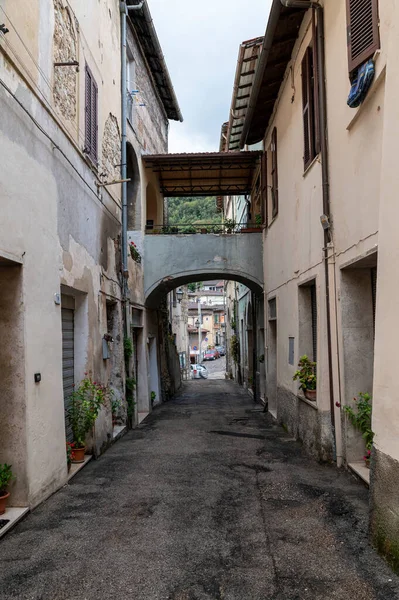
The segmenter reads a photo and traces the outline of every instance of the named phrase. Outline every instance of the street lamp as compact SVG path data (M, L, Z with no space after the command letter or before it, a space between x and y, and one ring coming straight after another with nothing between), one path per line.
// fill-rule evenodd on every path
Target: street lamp
M176 293L176 296L179 303L181 303L181 302L183 298L184 293L182 289L183 288L179 288Z

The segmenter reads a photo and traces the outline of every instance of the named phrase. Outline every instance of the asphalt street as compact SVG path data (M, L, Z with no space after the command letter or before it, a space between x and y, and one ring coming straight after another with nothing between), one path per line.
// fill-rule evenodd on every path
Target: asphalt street
M348 473L333 466L318 464L304 454L299 444L269 419L244 391L231 381L195 380L186 383L174 400L154 411L139 428L129 433L98 460L90 462L71 482L18 524L0 543L0 599L42 600L98 600L115 598L141 600L374 600L399 599L399 580L369 545L367 535L367 512L368 490Z
M225 379L226 365L226 360L224 356L214 361L206 361L202 363L207 369L209 373L209 379Z

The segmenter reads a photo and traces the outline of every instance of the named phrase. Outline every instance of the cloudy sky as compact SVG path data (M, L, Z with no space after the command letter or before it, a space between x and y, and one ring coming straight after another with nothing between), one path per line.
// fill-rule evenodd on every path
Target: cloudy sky
M171 123L169 150L175 152L217 151L219 146L220 129L223 122L227 120L230 106L239 45L242 41L263 35L265 31L271 0L209 0L202 2L195 0L148 0L149 5L183 115L184 123Z

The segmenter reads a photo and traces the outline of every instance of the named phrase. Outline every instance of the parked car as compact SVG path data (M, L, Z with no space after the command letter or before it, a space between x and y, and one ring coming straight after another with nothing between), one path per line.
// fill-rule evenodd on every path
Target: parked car
M225 356L226 354L226 350L224 346L220 345L215 347L217 351L218 351L220 356Z
M198 379L203 378L207 379L208 377L208 371L205 366L204 366L200 364L192 364L191 366L190 364L190 369L191 379Z
M215 359L220 358L220 356L219 352L215 349L210 349L212 350L207 350L204 354L203 360L206 361L217 360Z

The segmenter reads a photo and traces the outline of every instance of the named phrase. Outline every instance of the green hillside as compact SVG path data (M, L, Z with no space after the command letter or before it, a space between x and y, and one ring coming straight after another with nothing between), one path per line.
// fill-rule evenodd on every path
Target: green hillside
M168 219L169 225L186 224L217 224L222 222L222 214L217 212L216 205L216 201L215 197L194 198L188 197L180 198L168 198Z

